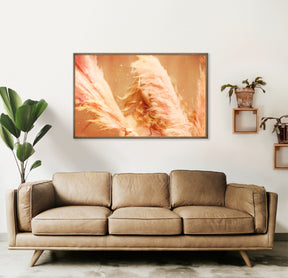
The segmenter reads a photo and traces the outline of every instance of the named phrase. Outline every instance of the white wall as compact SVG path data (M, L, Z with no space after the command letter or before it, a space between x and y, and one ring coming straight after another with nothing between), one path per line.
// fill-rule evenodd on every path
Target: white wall
M268 130L255 135L232 135L232 109L235 105L235 99L229 107L228 97L220 92L221 85L228 82L237 83L246 78L251 78L261 74L267 82L267 95L261 94L256 95L255 107L260 108L260 116L278 116L288 112L287 76L288 56L287 18L288 0L244 0L240 1L222 0L189 0L101 1L93 0L87 1L38 1L0 1L0 40L0 85L12 87L24 98L45 99L50 105L38 124L51 123L53 128L37 147L35 158L42 159L44 165L31 174L30 180L49 179L55 171L104 170L115 172L150 172L159 171L168 172L173 169L203 169L224 171L230 181L263 185L269 190L279 193L277 232L288 232L287 212L288 208L288 170L273 170L272 159L273 144L277 139L271 132L272 125L268 125ZM73 52L209 52L209 139L73 139ZM7 189L17 187L19 179L10 151L0 141L0 232L6 232L4 196Z

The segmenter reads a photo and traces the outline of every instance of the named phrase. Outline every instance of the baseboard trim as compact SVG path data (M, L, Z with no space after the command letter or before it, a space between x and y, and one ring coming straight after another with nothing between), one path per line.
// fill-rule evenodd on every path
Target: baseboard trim
M277 241L288 241L288 233L275 233L274 240Z
M288 233L275 233L274 240L277 241L288 241ZM6 233L0 233L0 242L7 242L8 240L8 234Z

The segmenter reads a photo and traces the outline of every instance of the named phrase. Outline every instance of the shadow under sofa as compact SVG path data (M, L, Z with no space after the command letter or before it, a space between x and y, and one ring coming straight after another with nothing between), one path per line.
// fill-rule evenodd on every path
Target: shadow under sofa
M238 250L247 265L252 266L246 250L267 250L273 248L278 194L270 192L266 192L264 187L254 185L234 184L227 184L225 174L220 172L183 170L174 170L168 175L164 173L129 173L114 174L112 178L110 172L83 172L55 173L52 181L45 181L21 184L18 189L9 191L6 197L9 250L35 250L30 266L34 265L44 250L124 250L131 251L140 250L155 251Z

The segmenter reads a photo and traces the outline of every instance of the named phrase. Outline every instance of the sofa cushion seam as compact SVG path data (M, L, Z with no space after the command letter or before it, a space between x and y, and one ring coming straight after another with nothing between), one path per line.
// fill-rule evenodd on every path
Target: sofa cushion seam
M189 218L183 217L181 218L186 219L195 219L199 220L200 219L202 220L211 219L209 220L214 219L218 219L216 220L221 219L230 219L234 220L243 219L253 219L253 217L251 216L249 217L239 217L231 218L233 217L226 218L222 217L224 218L195 218L187 217Z
M116 218L108 217L109 221L110 219L113 220L146 220L144 221L149 220L181 220L181 217L177 218Z
M43 233L35 232L37 233L33 233L33 235L76 235L74 236L81 235L102 235L104 236L108 234L106 233L77 233L79 232L75 233L77 232L73 233L53 233L55 232L47 233Z
M34 218L31 220L36 221L43 220L47 221L46 220L50 221L51 220L56 221L54 220L60 221L64 220L71 221L81 221L86 220L84 221L89 220L107 220L107 218L86 218L76 219L60 218L62 219L56 218L51 218L47 219L43 218L38 218L36 219Z

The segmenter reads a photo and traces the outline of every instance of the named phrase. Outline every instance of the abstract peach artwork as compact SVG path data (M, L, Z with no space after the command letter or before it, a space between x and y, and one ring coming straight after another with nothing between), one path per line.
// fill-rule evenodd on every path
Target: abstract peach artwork
M74 54L74 138L132 137L153 138L157 137L186 138L207 138L207 63L207 54L83 54Z

